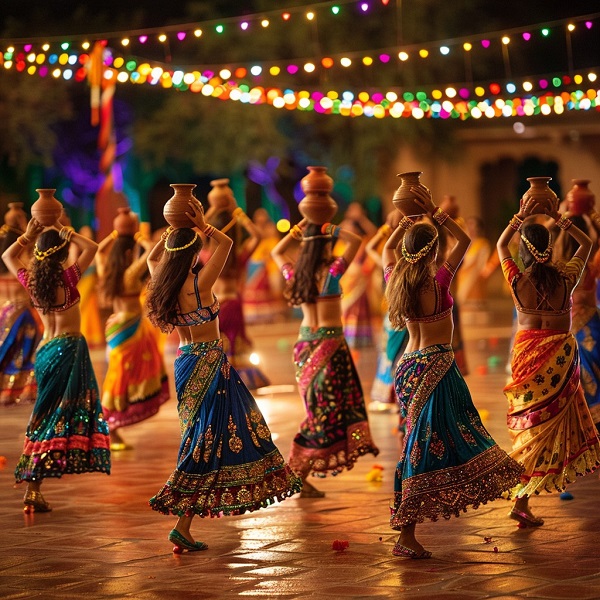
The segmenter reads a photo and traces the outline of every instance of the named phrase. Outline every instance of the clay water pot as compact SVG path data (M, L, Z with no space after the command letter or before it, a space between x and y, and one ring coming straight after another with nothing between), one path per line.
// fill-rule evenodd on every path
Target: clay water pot
M570 214L579 216L590 212L594 209L595 203L595 196L588 186L591 180L583 179L572 179L573 187L566 193L567 209Z
M228 209L235 205L235 201L232 189L229 187L229 178L222 178L211 181L210 184L213 187L207 195L209 206L220 212Z
M189 205L189 201L198 201L193 194L193 189L197 186L194 184L170 184L174 191L173 195L166 203L163 209L163 215L166 221L174 228L191 228L195 227L194 223L184 214L192 209Z
M326 167L318 166L307 166L309 173L301 180L300 184L305 196L299 203L298 208L302 216L306 218L310 223L321 225L325 223L330 222L337 212L338 206L334 199L330 196L333 186L333 180L326 172Z
M558 210L559 200L556 194L552 191L548 185L548 182L553 178L549 177L532 177L527 179L530 183L530 189L523 195L522 202L532 197L538 202L537 206L531 211L531 214L545 214L549 212Z
M26 230L28 220L25 212L23 209L24 204L21 202L12 202L8 204L8 210L4 216L4 223L11 228L17 229L23 232Z
M31 215L41 224L45 226L51 226L56 223L63 213L63 207L60 201L53 196L57 189L47 188L49 189L42 188L34 190L39 194L39 198L34 202L31 208Z
M392 201L394 205L400 212L406 216L415 216L427 213L423 208L415 202L415 196L410 190L411 187L419 187L427 189L420 181L421 172L405 172L397 175L401 180L401 184L394 194Z
M134 236L139 229L139 225L137 217L130 209L129 207L119 207L117 216L113 219L113 227L120 236Z

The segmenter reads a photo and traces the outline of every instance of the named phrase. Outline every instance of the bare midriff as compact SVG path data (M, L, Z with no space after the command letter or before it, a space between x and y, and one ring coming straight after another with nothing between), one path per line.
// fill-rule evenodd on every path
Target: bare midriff
M321 328L334 327L338 328L342 327L341 308L341 300L339 296L334 296L327 298L320 298L314 303L305 303L301 305L303 316L301 326L308 327L314 330Z
M419 321L407 321L406 324L409 335L409 340L405 352L411 352L423 349L432 345L445 344L449 344L452 342L453 330L453 322L452 315L451 314L441 319L427 322Z

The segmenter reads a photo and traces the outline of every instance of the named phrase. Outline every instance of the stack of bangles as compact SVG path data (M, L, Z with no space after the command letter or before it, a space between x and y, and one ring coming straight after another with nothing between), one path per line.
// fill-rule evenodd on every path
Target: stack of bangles
M593 221L596 226L600 227L600 214L594 210L592 210L592 211L588 213L588 215L592 221Z
M33 242L32 241L32 240L28 238L24 233L23 235L19 236L16 241L21 247L25 247Z
M556 221L556 225L562 230L566 230L571 227L572 223L573 224L571 220L563 215L561 215L559 219Z
M137 231L134 235L134 240L137 244L138 243L144 238L143 234L139 231Z
M406 216L404 216L400 221L398 225L399 228L405 231L407 231L414 225L415 221Z
M206 224L206 225L202 231L205 236L209 238L211 238L213 235L215 231L215 227L209 224Z
M70 226L64 226L60 229L59 234L60 238L69 242L73 233L74 233L74 228Z
M449 216L444 210L439 207L432 213L432 217L439 225L443 225L446 220Z
M289 232L292 237L293 238L298 241L301 241L303 236L302 230L298 225L294 225L290 230L290 232Z
M242 208L238 207L232 212L232 215L237 221L239 223L243 226L247 225L247 224L250 220L250 219L244 212Z
M523 220L515 214L511 219L509 222L509 226L515 231L520 231L522 227L523 224Z
M321 227L321 233L324 235L328 235L337 237L338 236L340 231L340 227L336 226L335 224L329 223L324 223Z

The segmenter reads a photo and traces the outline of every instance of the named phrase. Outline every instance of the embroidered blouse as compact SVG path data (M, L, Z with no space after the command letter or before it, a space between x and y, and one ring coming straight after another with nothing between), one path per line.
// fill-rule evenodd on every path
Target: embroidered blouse
M435 275L433 281L435 297L435 307L433 313L420 317L404 317L406 322L433 322L444 319L451 314L454 301L449 290L450 285L455 274L455 271L446 261L438 270ZM384 272L384 279L387 284L394 268L394 263L385 267Z
M202 306L198 287L198 274L196 274L194 278L194 290L198 306L195 310L185 313L177 313L171 324L175 326L191 326L202 325L216 319L220 310L220 305L218 299L213 296L214 300L211 305L204 307Z
M81 277L81 272L78 264L76 262L68 268L63 270L62 277L62 283L65 295L65 300L63 304L53 306L48 309L52 312L62 312L67 310L79 302L80 298L80 294L77 288L77 284ZM36 303L36 299L32 294L29 288L29 272L24 268L20 268L17 273L18 281L29 291L33 305L37 309L43 308Z
M326 278L322 289L316 299L317 301L325 299L340 297L342 293L340 282L341 278L348 268L348 263L344 257L336 257L329 266ZM292 279L294 275L293 264L287 263L281 268L284 279L288 281Z
M510 257L504 258L501 264L504 276L510 286L515 305L516 310L522 313L535 315L544 314L564 315L570 312L572 305L572 299L568 292L568 285L572 289L576 286L583 272L586 263L579 257L574 256L567 264L563 270L564 284L564 296L561 308L557 309L553 308L546 295L542 296L536 308L530 309L523 306L517 294L517 284L523 274L516 262ZM540 307L545 302L549 309L541 309ZM535 288L534 283L529 280L531 284Z

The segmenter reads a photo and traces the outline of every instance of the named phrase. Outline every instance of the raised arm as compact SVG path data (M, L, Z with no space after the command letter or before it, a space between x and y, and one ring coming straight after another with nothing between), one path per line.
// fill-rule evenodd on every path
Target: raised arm
M342 258L347 262L345 263L350 264L357 254L362 242L362 238L356 234L347 229L342 228L330 223L324 223L321 228L321 233L333 236L345 242L346 244Z
M58 221L52 226L58 229L60 237L70 242L72 247L75 246L77 252L75 256L69 256L69 261L76 262L82 274L92 263L98 250L98 244L93 240L76 232L72 227L64 226Z
M25 233L17 238L15 242L6 249L2 255L2 259L10 272L16 277L19 269L27 268L27 264L23 260L23 254L26 248L30 248L40 233L44 230L44 226L39 223L34 217L28 223Z
M299 244L302 239L303 231L308 221L304 219L297 224L293 226L290 230L276 245L271 251L271 255L274 261L280 270L285 264L292 264L296 261L288 253L289 248L293 245Z
M185 213L195 225L198 230L204 234L207 238L210 238L218 245L203 267L198 275L198 282L201 287L212 287L218 278L224 266L234 241L225 234L211 225L206 224L202 204L197 200L188 202L191 211Z
M503 232L501 234L496 245L500 263L507 258L511 258L512 254L509 248L510 243L516 233L520 235L520 231L524 220L531 215L531 212L538 203L532 198L528 198L524 200L521 198L519 212L514 215Z
M258 246L262 238L260 231L248 216L244 212L240 207L237 207L233 210L232 215L248 234L248 238L244 242L242 250L245 256L249 258Z
M107 257L111 250L115 240L118 236L118 235L115 229L105 238L99 242L98 247L96 258L96 263L98 275L101 279L104 275Z
M450 267L456 270L460 264L471 242L469 235L444 211L440 208L436 206L432 199L431 194L428 189L422 186L415 186L410 189L416 196L415 201L425 209L432 217L435 222L439 225L446 228L456 241L446 260Z
M580 258L585 264L589 257L593 243L592 239L583 231L576 226L571 220L562 215L557 211L547 213L551 218L555 220L557 226L565 231L578 242L579 246L573 257Z

